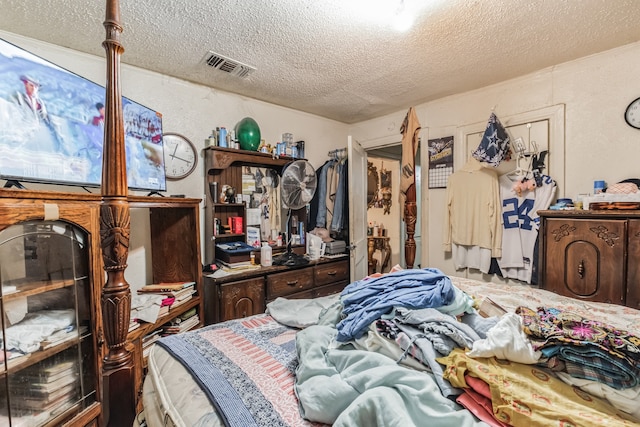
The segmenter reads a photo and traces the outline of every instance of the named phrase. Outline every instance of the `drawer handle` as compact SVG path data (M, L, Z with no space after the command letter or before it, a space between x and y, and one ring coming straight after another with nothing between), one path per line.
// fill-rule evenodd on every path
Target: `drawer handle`
M584 261L582 260L581 260L578 265L578 274L581 279L584 278L585 269L584 265Z
M332 272L327 272L327 275L331 276L335 276L337 273L337 271L330 271Z
M296 281L288 282L287 283L288 286L292 286L292 287L297 285L298 281L297 279Z

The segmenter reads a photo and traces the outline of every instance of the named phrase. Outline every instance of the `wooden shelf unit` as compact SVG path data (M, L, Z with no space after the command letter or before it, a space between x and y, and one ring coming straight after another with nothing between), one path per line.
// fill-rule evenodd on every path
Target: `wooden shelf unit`
M162 327L168 322L196 306L200 319L197 328L204 324L201 257L200 246L200 223L199 219L200 199L160 197L128 197L130 210L148 210L151 245L152 283L194 282L195 292L189 301L173 309L153 323L142 323L139 327L128 334L128 341L133 351L136 406L138 412L143 409L141 397L146 364L142 349L142 340L144 336Z
M40 362L78 343L82 346L96 378L95 391L91 394L96 402L78 405L64 412L65 416L56 418L55 426L72 419L71 425L102 425L101 400L103 395L101 377L103 357L106 353L102 320L101 295L104 283L104 274L100 243L100 223L99 214L102 197L98 194L82 193L66 193L10 189L0 189L0 231L12 226L23 224L29 221L47 221L56 211L56 218L85 232L87 236L87 272L72 279L32 280L24 279L7 282L3 276L2 284L17 286L18 290L1 297L5 302L23 297L36 297L42 293L49 293L76 286L78 282L86 282L88 307L80 307L83 313L90 313L91 319L88 333L79 336L77 340L62 343L57 346L9 362L3 368L5 376ZM141 392L144 375L141 342L142 337L196 306L200 321L197 328L204 323L199 222L200 199L167 197L128 196L127 200L132 211L141 210L143 215L134 215L132 222L137 218L144 218L145 224L133 223L136 228L150 228L151 244L146 250L151 252L153 282L193 281L196 292L189 301L177 307L153 323L145 323L128 335L126 347L133 351L134 369L134 392L136 409L142 410ZM91 347L91 351L84 350L86 346Z
M295 159L287 156L275 157L269 154L252 151L218 147L209 147L204 151L205 163L205 189L207 189L207 200L205 212L205 263L212 263L215 259L215 245L216 241L246 240L246 230L247 224L244 203L214 203L211 195L208 190L213 182L218 182L218 191L221 192L224 185L229 185L235 188L237 194L242 194L242 167L263 167L275 169L280 176L284 167ZM227 224L227 219L232 216L243 216L243 233L231 233L214 235L214 219L218 218L223 224ZM300 220L304 220L304 209L294 212Z

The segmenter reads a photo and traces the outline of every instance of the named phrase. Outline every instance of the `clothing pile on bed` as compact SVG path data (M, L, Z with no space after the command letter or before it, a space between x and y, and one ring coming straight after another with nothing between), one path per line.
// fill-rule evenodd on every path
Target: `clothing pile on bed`
M636 425L640 419L638 374L640 363L639 338L608 325L550 307L531 308L523 306L500 317L484 318L475 311L473 298L452 284L451 280L438 269L400 270L355 282L347 286L336 303L321 311L318 322L305 328L296 335L299 365L296 371L296 391L304 418L312 421L337 425L423 425L427 418L430 426L455 426L478 425L471 412L485 423L495 426L547 426L551 425L610 426ZM464 412L454 401L470 410Z

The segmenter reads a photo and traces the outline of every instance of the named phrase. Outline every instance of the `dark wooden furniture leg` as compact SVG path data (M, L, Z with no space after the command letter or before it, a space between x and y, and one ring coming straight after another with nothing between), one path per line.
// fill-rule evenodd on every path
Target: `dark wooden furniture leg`
M107 73L106 80L105 124L103 155L102 194L100 229L103 262L107 277L102 293L101 301L107 353L104 362L103 371L104 403L104 420L106 425L116 427L131 426L135 417L134 370L132 355L125 345L127 339L131 302L130 288L123 275L127 264L130 230L130 216L127 194L128 189L127 182L121 90L119 77L120 69L120 56L124 50L119 40L122 29L120 22L120 10L118 0L107 0L104 26L106 30L106 38L103 44L106 54Z
M405 243L405 258L406 268L409 269L413 268L416 252L416 244L414 239L416 220L417 222L417 213L416 194L415 183L407 189L404 211L405 215L404 218L407 236Z

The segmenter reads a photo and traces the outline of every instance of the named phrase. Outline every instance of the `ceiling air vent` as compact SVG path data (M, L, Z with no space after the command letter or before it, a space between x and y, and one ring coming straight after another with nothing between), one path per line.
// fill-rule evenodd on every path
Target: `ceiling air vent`
M209 51L205 56L203 60L205 64L218 70L224 72L241 77L246 77L257 69L251 66L229 58L217 53Z

